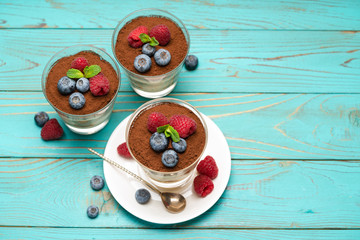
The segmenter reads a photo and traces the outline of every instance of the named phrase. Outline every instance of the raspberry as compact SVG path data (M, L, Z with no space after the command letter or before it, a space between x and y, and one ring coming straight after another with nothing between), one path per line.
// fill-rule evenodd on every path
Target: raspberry
M162 113L158 112L152 112L148 117L147 127L150 132L153 133L157 131L157 127L162 126L168 124L168 120L167 119Z
M95 96L101 96L105 95L109 92L110 84L109 80L101 73L99 73L99 74L91 78L90 79L90 89L91 93Z
M170 32L167 26L163 24L161 24L153 27L150 32L150 37L155 37L155 38L159 43L159 45L164 46L168 44L170 40L171 37Z
M130 32L127 39L129 44L131 47L136 48L140 47L144 44L140 39L140 34L143 33L148 34L148 31L146 27L141 25L141 26L138 27Z
M194 180L194 189L197 194L202 197L204 197L211 193L214 188L214 186L213 182L208 176L204 175L198 175Z
M205 175L211 178L211 179L215 179L217 177L218 173L218 168L215 161L213 157L209 156L206 156L204 160L200 161L197 167L197 171L201 174Z
M55 119L51 119L45 123L45 124L41 130L41 138L44 140L55 140L61 138L64 132L63 129L58 122L57 119L53 118Z
M82 57L79 57L75 59L71 64L71 68L77 69L83 72L84 68L87 66L89 66L89 64L86 58Z
M195 120L185 115L173 115L168 123L178 132L180 137L182 138L186 138L195 132L197 127Z
M132 158L132 157L130 153L126 144L126 142L125 142L121 144L117 147L117 151L120 156L127 158Z

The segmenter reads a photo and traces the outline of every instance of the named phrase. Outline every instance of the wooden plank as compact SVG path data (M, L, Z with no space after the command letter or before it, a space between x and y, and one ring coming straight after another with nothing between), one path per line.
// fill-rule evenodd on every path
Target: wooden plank
M152 0L151 7L167 10L181 19L189 29L299 29L332 30L344 29L349 30L359 30L360 22L360 2L355 0L343 1L330 0L324 1L260 1L246 0L242 1L222 0L196 1L178 1ZM150 6L146 0L141 0L125 3L108 0L70 1L61 1L32 2L14 1L2 1L0 5L0 27L5 28L114 28L121 19L133 11Z
M102 191L96 192L89 187L89 180L94 175L103 175L102 163L101 159L37 158L0 158L0 211L2 215L0 222L1 226L83 227L128 228L270 228L298 229L307 228L360 228L360 196L358 191L360 178L360 161L298 161L286 160L282 161L254 160L232 161L232 169L229 183L224 193L216 204L209 210L198 218L184 223L172 225L158 225L147 223L133 216L121 207L114 199L106 186ZM91 203L101 207L101 212L97 219L89 219L86 215L86 209Z
M278 32L266 31L235 31L193 30L191 34L191 52L199 57L200 65L196 71L189 72L184 69L181 73L178 85L175 89L176 92L241 92L294 93L360 93L360 70L358 66L360 62L360 33L333 31L282 31ZM24 29L20 30L0 30L0 43L2 47L0 51L0 90L34 90L39 91L42 72L47 62L55 53L68 46L79 44L90 44L103 48L111 54L111 40L112 30L99 30ZM132 91L127 79L123 73L120 91ZM27 36L27 41L23 41L23 36Z
M208 116L217 124L224 134L229 144L233 159L360 159L360 94L232 94L228 93L214 94L195 94L171 94L170 96L188 101L201 112ZM0 147L0 156L33 157L95 157L86 150L89 147L103 151L112 132L119 123L147 100L132 93L119 93L112 117L108 125L99 133L89 136L83 136L75 134L65 127L65 135L61 141L42 141L40 137L40 128L35 125L33 118L35 113L39 111L45 111L49 113L51 118L60 118L48 104L41 93L30 93L26 92L12 93L2 92L0 100L0 134L5 140Z
M194 230L186 229L136 229L135 231L132 229L124 229L118 228L114 229L80 228L33 228L15 227L17 228L2 227L0 231L0 236L6 239L32 239L36 240L41 239L56 239L60 240L77 239L102 239L106 240L117 239L132 239L136 240L155 239L197 239L201 238L208 239L217 239L221 240L228 239L246 240L250 239L255 240L261 240L265 239L272 240L286 239L303 240L311 240L315 239L322 240L336 240L340 239L345 240L353 240L360 237L360 230L304 230L300 231L282 230L223 230L219 229L215 230L193 229Z

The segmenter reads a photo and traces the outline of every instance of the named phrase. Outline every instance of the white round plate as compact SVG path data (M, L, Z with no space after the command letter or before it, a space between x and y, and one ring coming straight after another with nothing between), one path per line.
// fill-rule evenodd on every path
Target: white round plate
M146 221L159 224L174 224L190 220L202 214L215 204L225 190L230 176L231 164L231 157L228 144L222 132L210 118L202 114L208 127L208 143L202 158L210 154L215 160L219 169L219 173L216 179L213 180L214 184L214 190L204 198L198 196L193 189L192 179L189 185L181 189L180 192L186 198L187 204L186 208L182 212L174 214L167 211L161 201L160 196L156 193L149 189L151 196L151 200L146 204L142 205L136 202L135 197L135 191L141 188L145 188L145 186L126 173L104 161L103 163L104 175L109 189L116 200L122 207L135 216ZM124 167L138 175L146 177L134 159L127 159L118 155L117 150L118 145L125 142L125 129L130 116L127 116L116 128L110 137L105 149L105 156L117 162Z

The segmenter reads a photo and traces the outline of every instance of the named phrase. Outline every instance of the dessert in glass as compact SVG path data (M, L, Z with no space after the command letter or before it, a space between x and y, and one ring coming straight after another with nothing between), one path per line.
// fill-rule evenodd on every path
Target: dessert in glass
M155 98L162 97L170 93L175 87L178 81L179 74L183 66L190 47L190 40L188 32L184 24L178 18L166 11L155 9L143 9L134 12L128 15L119 22L113 34L112 41L112 49L115 57L127 76L132 87L137 94L147 98ZM135 65L138 60L139 68ZM140 59L135 59L141 55ZM161 61L165 59L165 63Z
M76 133L86 135L92 134L97 132L104 128L109 121L113 109L120 85L120 72L118 66L112 57L104 51L91 45L76 45L64 49L53 56L46 65L42 77L42 90L45 97L49 103L56 111L70 130Z

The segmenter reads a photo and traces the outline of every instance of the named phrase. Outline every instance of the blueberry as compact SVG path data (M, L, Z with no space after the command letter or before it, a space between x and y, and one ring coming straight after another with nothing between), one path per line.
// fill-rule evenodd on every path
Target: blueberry
M188 55L185 59L185 68L190 71L196 69L198 65L198 58L194 55Z
M147 72L150 68L152 63L150 58L149 56L145 54L141 54L136 57L134 61L134 66L136 70L142 73Z
M58 82L57 87L59 92L63 95L67 95L75 91L75 87L76 83L75 80L71 79L70 78L65 76L66 77L62 77Z
M166 137L164 133L160 133L156 132L152 134L150 138L150 145L153 150L157 152L161 152L167 149L169 142L168 138Z
M76 89L81 92L84 93L88 91L90 87L90 84L88 79L86 78L81 78L77 80L76 85Z
M72 108L76 109L80 109L84 106L86 101L84 95L78 92L74 92L76 93L72 93L69 98L69 103Z
M156 63L160 66L164 66L168 65L171 59L171 55L170 52L164 49L159 49L159 50L155 52L154 57Z
M186 150L187 146L186 140L182 138L180 138L180 141L176 142L172 142L172 146L175 151L179 153L183 153Z
M44 125L49 119L49 117L47 113L42 111L37 113L36 113L34 118L36 125L40 126L40 127L44 126Z
M148 55L150 57L152 57L154 54L156 50L156 48L152 46L148 43L144 44L146 45L143 45L142 49L142 53Z
M176 166L178 162L178 155L174 150L170 149L171 150L167 150L162 154L162 158L161 159L164 166L169 167L171 168Z
M143 204L147 203L150 199L151 196L149 191L146 189L138 189L135 194L135 198L138 203Z
M90 181L90 185L92 189L97 191L100 190L104 187L104 179L100 176L96 175L92 177Z
M99 213L99 208L97 206L91 205L87 208L87 214L89 218L93 218L92 219L97 217Z

